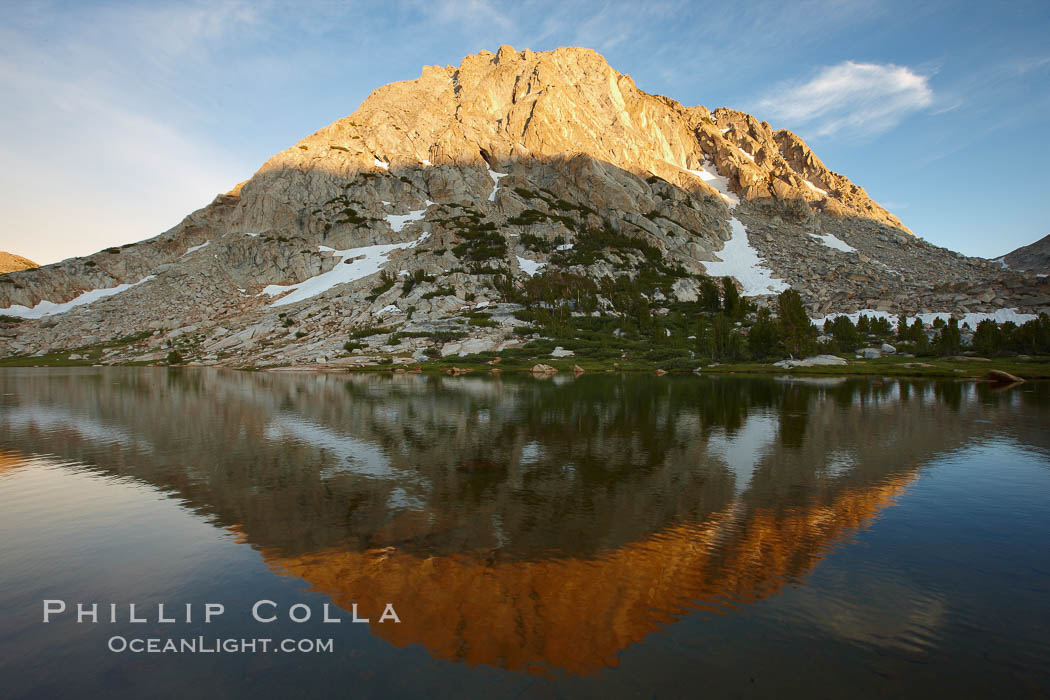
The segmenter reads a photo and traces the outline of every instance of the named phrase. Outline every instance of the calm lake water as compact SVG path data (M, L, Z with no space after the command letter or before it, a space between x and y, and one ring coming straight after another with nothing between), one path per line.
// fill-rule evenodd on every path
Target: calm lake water
M18 697L523 697L1044 697L1050 694L1050 384L1033 383L1002 391L965 382L610 376L523 378L281 374L105 368L0 370L0 693ZM331 651L215 653L110 651L135 640L192 640L209 649L224 639L331 640ZM98 603L98 622L77 621L76 604ZM68 608L43 624L44 600L62 600ZM222 604L225 612L204 623L206 603ZM401 620L378 622L388 602ZM145 623L129 622L130 603Z

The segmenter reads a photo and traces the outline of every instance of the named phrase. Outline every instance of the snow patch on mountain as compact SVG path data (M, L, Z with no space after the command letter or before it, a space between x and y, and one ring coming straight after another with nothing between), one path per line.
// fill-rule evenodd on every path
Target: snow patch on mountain
M696 176L719 192L723 199L731 210L740 203L739 197L730 191L728 177L723 176L718 173L714 165L709 161L705 161L700 170L685 169L690 173Z
M822 317L814 317L809 320L819 328L823 328L824 322L840 317L847 317L855 326L861 316L866 316L870 319L884 319L888 320L893 328L896 328L898 324L898 315L883 311L879 311L871 309L864 309L853 312L847 313L830 313Z
M388 215L384 217L394 232L399 232L409 223L423 219L426 211L434 202L426 200L424 209L411 211L407 214L401 215Z
M185 257L196 251L208 246L211 242L209 239L202 244L195 246L193 246L186 250L181 257Z
M494 201L498 188L500 179L507 176L507 173L501 173L493 171L490 167L487 170L490 177L493 181L493 188L488 197L488 201Z
M818 187L808 180L803 180L804 184L811 190L824 196L828 196L828 192L822 188Z
M829 233L821 235L811 233L810 236L825 246L846 253L855 252L857 250L840 239Z
M424 232L419 238L410 242L367 246L343 250L333 250L324 246L318 246L322 252L329 251L341 260L330 270L292 285L267 285L259 295L265 294L271 296L286 294L270 305L276 307L298 302L321 294L338 285L356 281L378 272L387 260L387 256L395 250L412 248L429 238L430 233Z
M79 295L70 301L58 303L47 301L41 301L32 308L20 305L14 305L0 310L1 314L29 319L37 319L42 317L64 313L76 307L90 304L101 299L115 295L153 279L154 275L150 275L137 282L121 284L114 287L90 290Z
M1015 306L986 313L973 312L964 314L960 320L960 326L967 325L974 330L979 322L989 319L999 324L1007 322L1012 322L1019 325L1038 318L1037 314L1025 313L1019 313ZM938 312L936 313L921 313L916 316L929 326L937 318L947 321L953 314L946 312Z
M703 262L709 276L730 276L736 278L743 287L742 294L746 296L755 296L781 292L788 289L789 285L782 280L773 277L770 270L762 265L762 260L755 249L750 245L744 225L734 217L729 220L733 236L725 244L722 250L715 253L722 262Z
M520 268L522 272L531 277L538 273L546 264L538 261L534 261L520 256L516 256Z
M996 310L992 312L974 312L963 314L959 320L960 327L967 325L972 329L976 329L977 324L984 320L991 320L999 324L1009 321L1019 325L1038 318L1036 314L1018 312L1017 307ZM831 313L819 318L811 318L812 323L822 328L826 320L833 320L839 317L847 317L855 325L861 316L866 316L872 319L876 318L885 319L889 322L892 328L896 329L900 321L900 316L888 312L869 309L864 309L853 312L847 313ZM947 321L954 316L949 312L934 312L930 313L920 313L913 317L904 317L907 324L911 325L917 317L927 326L931 326L936 319Z

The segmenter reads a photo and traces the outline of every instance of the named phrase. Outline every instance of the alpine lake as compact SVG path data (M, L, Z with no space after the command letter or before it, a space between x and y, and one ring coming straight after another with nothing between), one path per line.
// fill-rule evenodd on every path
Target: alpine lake
M894 378L599 375L535 377L304 373L111 367L0 369L0 697L688 698L1043 697L1050 695L1050 383L1038 381L1002 388L976 381Z

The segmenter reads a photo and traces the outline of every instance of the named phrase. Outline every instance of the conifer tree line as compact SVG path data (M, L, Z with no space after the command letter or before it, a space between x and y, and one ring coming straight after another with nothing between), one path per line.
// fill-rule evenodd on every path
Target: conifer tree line
M799 292L789 289L779 294L769 309L741 296L733 279L701 277L696 301L677 302L662 275L606 277L596 280L562 270L548 270L516 285L508 276L494 281L506 300L525 306L515 315L527 324L516 329L517 334L531 338L524 349L539 352L556 345L571 349L581 356L602 359L629 357L662 363L667 369L695 367L698 362L768 361L790 357L799 358L820 354L850 354L861 348L891 342L899 352L923 356L948 356L971 350L983 356L1050 354L1050 318L1045 314L1023 324L981 321L973 331L971 343L964 347L964 339L970 336L956 319L936 320L928 327L919 319L903 320L896 329L884 318L860 316L856 324L844 315L825 321L820 329L811 322Z

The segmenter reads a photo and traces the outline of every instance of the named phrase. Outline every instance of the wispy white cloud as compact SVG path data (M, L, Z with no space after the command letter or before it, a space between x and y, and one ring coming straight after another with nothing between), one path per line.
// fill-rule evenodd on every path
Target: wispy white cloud
M158 234L250 174L250 167L195 133L201 114L189 85L180 81L190 63L211 72L215 47L253 21L251 9L238 2L218 2L208 6L134 7L106 8L94 15L69 17L37 11L31 21L56 38L43 45L29 40L16 27L0 29L0 88L6 96L6 107L0 107L0 131L20 136L0 141L0 157L6 166L0 173L0 249L14 250L43 263ZM68 32L70 20L80 32Z
M891 129L913 112L930 107L934 102L934 94L926 77L903 65L847 62L822 69L808 81L782 84L758 101L760 113L794 128L806 128L807 132L817 136L845 135L852 136L875 135Z
M10 3L0 29L0 157L0 245L44 262L154 235L251 172L271 154L329 122L349 114L376 86L415 77L424 64L457 64L464 55L506 44L539 51L566 45L591 46L604 54L615 69L630 73L640 88L693 104L736 107L820 141L822 158L840 162L875 192L879 185L878 157L860 168L864 139L921 112L924 117L880 143L921 168L954 149L986 148L992 131L1042 134L1050 111L1050 57L1037 27L1046 14L1037 7L1013 17L988 6L972 31L931 43L924 41L954 12L942 3L907 4L900 0L757 0L745 4L705 0L518 0L394 0L384 3L307 0L293 4L262 0L182 0L176 3L107 0L91 3ZM1002 153L1046 160L1039 138L1001 139ZM1012 185L1036 201L1035 180L1018 175ZM845 55L864 56L864 61L835 64ZM902 186L905 180L894 170L890 181Z
M420 7L430 15L442 22L457 24L463 26L494 25L499 28L506 29L512 27L512 21L505 13L498 9L488 0L441 0L437 2L429 2L421 3Z

